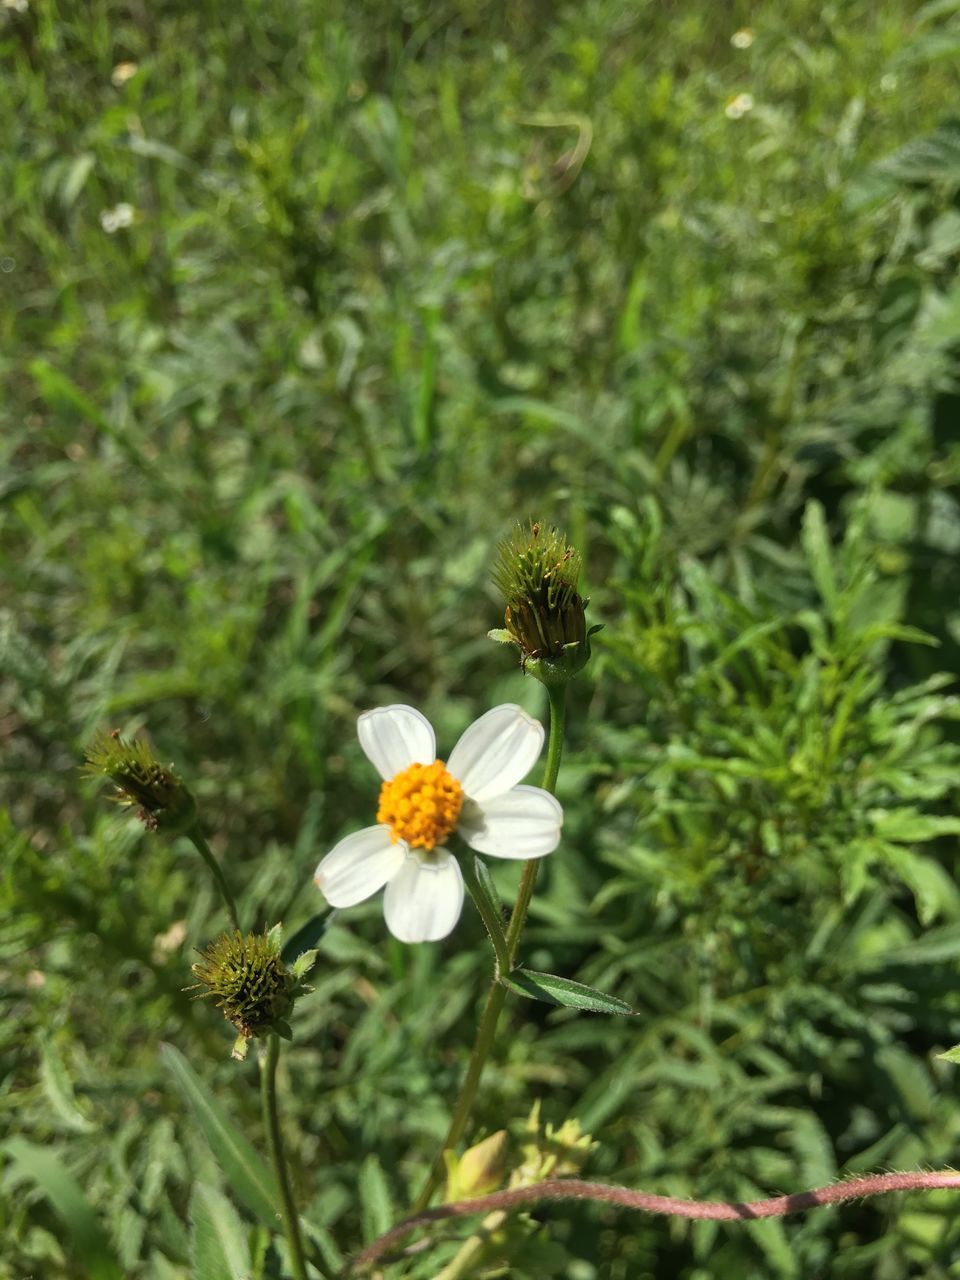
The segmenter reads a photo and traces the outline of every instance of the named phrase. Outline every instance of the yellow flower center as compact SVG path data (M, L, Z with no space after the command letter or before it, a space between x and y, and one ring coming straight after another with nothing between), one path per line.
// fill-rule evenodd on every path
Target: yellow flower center
M382 784L376 821L390 826L392 843L403 841L412 846L430 850L443 841L455 828L464 800L464 793L458 781L451 776L442 761L437 760L431 765L413 764Z

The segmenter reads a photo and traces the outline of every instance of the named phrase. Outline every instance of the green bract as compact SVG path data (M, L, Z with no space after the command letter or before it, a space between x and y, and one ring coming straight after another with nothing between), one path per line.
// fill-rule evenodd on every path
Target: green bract
M298 979L308 966L299 963L289 970L282 960L278 928L267 932L243 935L238 931L221 935L202 952L200 961L192 966L193 973L207 989L197 998L214 997L219 1008L238 1031L238 1039L234 1047L234 1057L243 1058L246 1052L246 1040L274 1031L290 1039L290 1029L286 1022L298 990Z
M548 685L566 683L584 666L590 655L589 637L597 628L587 630L585 616L587 601L577 591L582 561L578 552L570 546L557 528L532 520L528 528L520 525L500 545L492 580L505 599L505 628L488 633L492 639L515 644L520 651L524 670Z

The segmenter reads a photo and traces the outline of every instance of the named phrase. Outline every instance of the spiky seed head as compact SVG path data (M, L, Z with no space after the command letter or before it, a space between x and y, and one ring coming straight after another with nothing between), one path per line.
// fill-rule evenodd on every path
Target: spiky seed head
M519 648L524 669L547 683L566 681L583 666L589 656L585 615L586 600L579 594L580 556L559 530L540 521L531 521L528 527L518 524L510 535L500 543L492 580L505 600L505 632L491 632L492 638L508 640Z
M244 1040L262 1035L284 1021L292 1007L297 979L282 962L277 935L268 932L245 934L235 931L220 936L200 953L200 960L192 966L192 971L199 981L197 985L207 987L197 998L213 998Z
M125 739L115 730L98 734L86 751L83 772L97 778L107 777L114 783L116 790L112 798L119 803L140 808L138 815L148 829L174 833L189 829L196 817L196 806L193 797L171 765L164 766L156 758L148 743L142 739Z
M583 641L585 634L584 602L577 590L581 566L580 556L556 528L532 520L528 527L518 525L500 545L493 580L505 599L505 625L512 639L528 658L558 658L565 645Z

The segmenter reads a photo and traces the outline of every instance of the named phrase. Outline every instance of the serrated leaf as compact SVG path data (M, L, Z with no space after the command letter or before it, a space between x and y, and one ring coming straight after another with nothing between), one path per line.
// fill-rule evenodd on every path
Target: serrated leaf
M13 1162L17 1179L33 1182L46 1197L66 1228L77 1260L91 1280L123 1280L123 1273L110 1244L106 1231L86 1197L79 1182L54 1153L16 1136L4 1143L0 1149Z
M222 1107L214 1100L181 1053L173 1045L165 1044L160 1047L161 1059L189 1103L206 1138L224 1173L226 1181L237 1198L271 1231L276 1231L278 1223L279 1201L278 1189L267 1165L252 1145L237 1128Z
M251 1269L250 1253L243 1224L230 1202L216 1189L199 1182L194 1185L189 1211L192 1225L191 1238L191 1259L193 1280L248 1280Z
M318 954L315 948L300 953L291 965L291 971L294 978L298 981L307 975L314 966Z
M597 1013L627 1016L634 1014L634 1010L625 1002L585 985L556 975L519 968L500 980L511 990L529 999L539 1000L557 1006L569 1007Z

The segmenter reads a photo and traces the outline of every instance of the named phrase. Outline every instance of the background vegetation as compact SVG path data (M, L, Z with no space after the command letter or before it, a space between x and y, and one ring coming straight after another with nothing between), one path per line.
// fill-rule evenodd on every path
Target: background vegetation
M585 553L592 620L607 624L575 697L561 788L567 837L539 883L524 959L628 999L641 1017L618 1021L512 1001L478 1105L476 1134L521 1125L535 1098L554 1123L574 1114L599 1142L585 1173L656 1191L727 1198L800 1189L857 1171L958 1163L958 1071L933 1056L960 1038L957 766L960 550L960 120L956 117L960 15L957 0L742 3L494 2L134 3L5 0L0 13L0 376L0 692L2 868L0 1098L5 1129L0 1276L182 1278L192 1274L188 1213L193 1181L223 1182L158 1048L174 1043L254 1143L261 1144L254 1065L229 1062L230 1027L183 992L193 956L226 922L190 846L164 843L106 806L76 772L83 745L100 726L145 731L190 781L249 919L296 928L318 909L312 869L338 836L370 820L376 785L354 739L358 710L398 699L424 708L447 745L478 711L509 698L542 715L541 693L483 633L501 620L488 578L493 546L516 519L536 514L562 525ZM328 1268L406 1208L442 1135L467 1054L490 963L475 912L444 945L407 948L388 938L377 902L344 913L327 935L283 1077L298 1192ZM519 1225L509 1274L522 1278L954 1276L960 1240L955 1197L938 1192L734 1228L646 1220L594 1207L554 1207ZM278 1259L251 1218L254 1275L277 1276ZM433 1276L450 1243L389 1273Z

